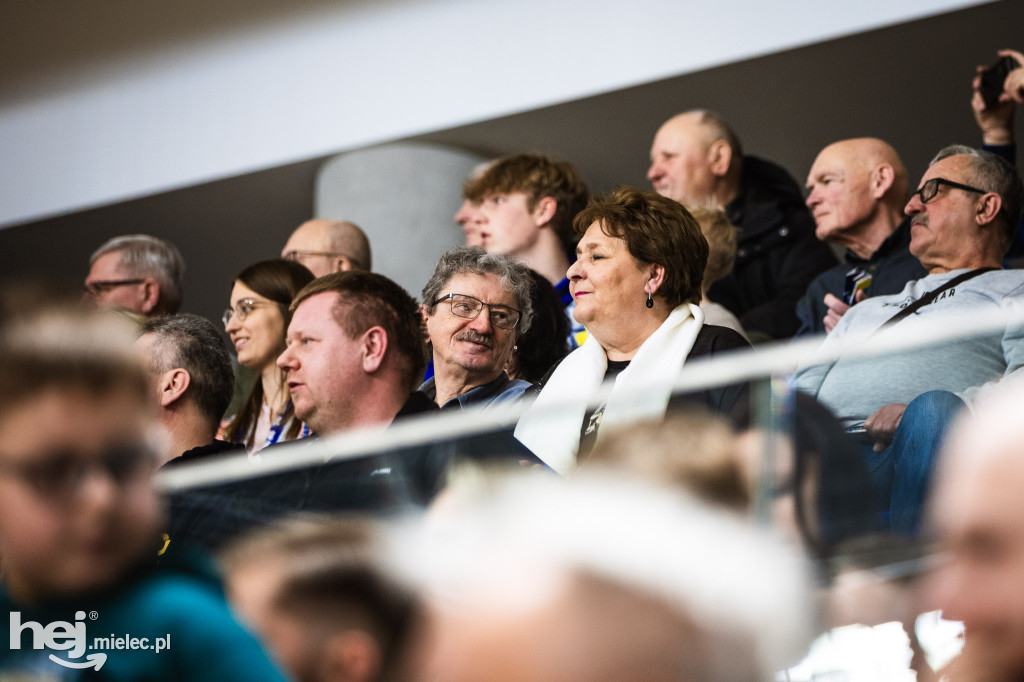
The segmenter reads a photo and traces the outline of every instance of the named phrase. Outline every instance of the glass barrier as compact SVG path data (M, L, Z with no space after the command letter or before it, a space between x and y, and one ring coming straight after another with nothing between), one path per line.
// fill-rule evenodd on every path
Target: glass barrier
M170 551L193 544L213 550L240 532L295 512L373 514L392 520L423 512L457 514L461 496L485 497L496 479L529 470L572 479L592 471L655 481L750 519L799 547L812 564L817 605L817 638L776 675L778 680L903 679L941 669L956 657L963 643L963 626L943 619L921 584L939 562L932 519L931 484L948 430L958 416L998 394L995 384L1015 383L1003 376L1024 358L1024 345L1017 346L1019 319L989 316L919 325L913 335L895 331L837 344L816 337L686 364L658 408L650 385L617 394L614 379L593 395L556 404L526 402L483 410L446 411L398 420L389 427L297 442L265 450L256 461L241 455L161 472L158 482L171 498ZM526 449L518 439L527 414L540 453ZM579 455L560 441L568 433L585 446Z

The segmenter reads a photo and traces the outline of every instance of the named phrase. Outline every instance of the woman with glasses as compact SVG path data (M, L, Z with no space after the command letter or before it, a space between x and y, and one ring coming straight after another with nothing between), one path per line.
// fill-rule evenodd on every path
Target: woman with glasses
M517 425L515 436L550 466L561 473L573 470L578 459L588 456L601 428L661 417L669 406L673 385L684 363L693 358L749 346L734 330L706 324L699 303L709 247L695 218L679 203L648 191L624 187L609 195L596 198L574 218L574 230L580 237L576 261L567 272L577 320L585 325L589 337L541 380L539 397ZM717 412L729 412L745 389L734 386L706 390L685 397L691 402L702 403ZM596 407L590 403L604 380L615 380L611 394Z
M275 363L285 347L285 335L290 316L288 308L294 296L315 277L307 268L295 262L276 259L257 263L243 270L234 281L228 308L221 319L236 351L239 364L259 373L259 379L237 413L222 427L221 439L243 444L249 453L254 453L269 445L306 436L309 430L294 416L284 372Z

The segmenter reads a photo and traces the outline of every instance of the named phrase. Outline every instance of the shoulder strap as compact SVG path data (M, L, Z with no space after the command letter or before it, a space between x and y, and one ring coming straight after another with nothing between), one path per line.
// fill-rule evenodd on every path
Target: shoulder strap
M990 271L999 269L995 267L986 267L966 272L950 280L940 287L929 292L916 301L901 310L879 327L878 331L892 326L915 312L921 308L933 302L939 294L953 288L962 283L972 278Z

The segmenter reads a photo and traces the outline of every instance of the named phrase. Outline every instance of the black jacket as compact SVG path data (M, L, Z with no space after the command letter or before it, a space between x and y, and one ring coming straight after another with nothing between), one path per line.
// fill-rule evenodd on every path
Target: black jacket
M297 512L348 513L390 516L421 508L428 504L446 483L447 473L453 462L462 459L537 464L541 462L514 438L510 430L499 430L466 437L434 441L342 460L333 460L312 467L257 477L229 484L187 490L171 495L168 533L170 540L169 551L179 552L186 548L216 550L227 541L243 532ZM395 418L438 411L438 407L422 393L414 392ZM296 447L294 442L267 447L267 454L286 446ZM315 442L319 438L312 436L301 442Z
M825 332L823 320L828 310L823 301L825 295L829 293L841 298L845 285L846 273L855 265L870 271L873 283L864 290L867 296L895 294L903 290L907 282L925 277L928 273L918 260L909 252L910 232L910 217L903 220L897 228L867 261L847 250L846 262L830 268L813 280L797 306L797 315L801 323L796 336Z
M761 332L774 339L788 338L797 331L796 304L814 277L837 262L829 247L815 238L813 219L806 207L800 188L783 168L755 157L744 156L740 193L725 209L729 219L739 228L736 260L733 272L710 287L708 297L736 314L748 332Z

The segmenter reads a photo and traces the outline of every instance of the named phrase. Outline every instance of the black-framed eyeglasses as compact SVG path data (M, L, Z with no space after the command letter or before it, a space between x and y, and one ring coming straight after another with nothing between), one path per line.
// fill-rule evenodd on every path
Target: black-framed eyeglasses
M260 301L250 298L241 299L235 304L234 308L229 307L222 313L222 324L226 327L234 315L240 322L244 321L249 314L257 307L262 306L273 306L279 304L267 301Z
M299 250L291 250L286 252L283 256L284 259L294 262L300 262L300 259L304 257L314 256L335 257L340 257L346 255L339 252L328 252Z
M90 296L97 297L105 292L117 287L141 284L145 279L136 278L133 279L97 281L86 283L83 288L83 291Z
M944 185L965 191L986 195L987 191L960 183L941 178L931 178L922 185L917 191L913 192L911 196L918 195L922 204L926 204L934 198L937 194L940 186Z
M95 458L86 458L76 452L64 452L54 453L44 458L23 457L12 461L0 460L0 474L17 478L41 496L57 503L65 503L78 492L88 476L93 473L102 473L110 477L117 486L122 486L152 470L156 462L153 452L146 446L129 444L114 447Z
M444 301L449 301L452 314L467 319L476 319L484 307L488 307L490 323L495 327L508 330L516 327L521 317L521 312L508 306L486 303L472 296L454 293L450 293L432 302L433 307Z

